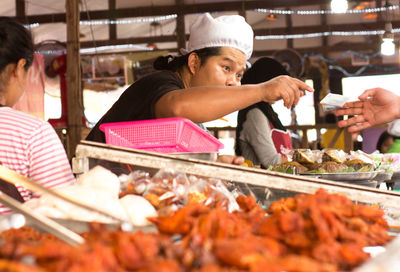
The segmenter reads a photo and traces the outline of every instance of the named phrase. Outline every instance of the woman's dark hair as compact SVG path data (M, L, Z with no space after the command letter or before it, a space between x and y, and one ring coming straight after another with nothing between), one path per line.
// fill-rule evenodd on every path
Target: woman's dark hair
M265 57L260 58L245 72L241 81L242 85L247 84L256 84L264 82L281 75L289 75L288 71L277 61L271 58ZM286 131L286 129L279 120L278 115L274 111L271 105L265 102L260 102L239 111L238 116L238 120L236 130L236 136L235 153L238 155L242 155L242 151L238 142L240 134L243 128L243 125L246 120L247 113L252 109L257 108L266 116L274 128Z
M17 63L21 59L25 59L26 63L24 67L27 70L32 64L34 55L34 50L31 33L22 25L8 17L0 17L0 74L6 66L11 63Z
M188 58L190 53L181 56L175 57L170 55L166 56L161 56L156 59L153 64L154 69L159 70L167 70L175 72L180 71L188 62ZM200 65L204 65L208 58L212 56L219 56L221 53L221 47L210 47L192 51L191 53L195 53L199 56L201 63Z
M394 139L392 140L395 140L399 138L400 137L396 137L390 134L386 131L384 131L380 136L377 142L376 149L377 150L381 152L382 152L382 145L387 139L392 138Z

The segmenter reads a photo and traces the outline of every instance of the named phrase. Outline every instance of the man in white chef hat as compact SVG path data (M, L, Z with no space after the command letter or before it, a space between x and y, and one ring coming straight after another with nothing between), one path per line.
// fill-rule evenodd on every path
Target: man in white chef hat
M196 18L190 28L190 38L186 49L180 49L181 53L184 55L193 51L205 48L214 47L230 47L235 48L243 52L248 60L251 57L253 49L253 31L250 25L245 21L244 17L237 15L229 15L213 18L208 12Z
M196 123L201 123L211 121L261 101L272 103L281 99L288 108L297 103L303 94L300 90L314 91L311 87L299 80L288 76L281 76L264 83L242 86L240 82L246 67L246 63L252 54L253 42L253 32L251 27L242 16L236 15L221 16L213 18L208 12L197 17L190 28L190 36L187 48L181 51L184 55L175 57L171 56L159 57L154 63L154 68L161 71L148 75L135 82L121 95L119 99L94 127L86 139L94 141L105 142L104 134L99 128L100 124L104 123L175 117L184 117Z

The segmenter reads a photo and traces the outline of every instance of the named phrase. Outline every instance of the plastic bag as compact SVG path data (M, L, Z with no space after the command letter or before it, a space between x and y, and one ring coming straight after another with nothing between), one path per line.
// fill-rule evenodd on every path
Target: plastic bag
M132 172L129 176L129 183L125 187L125 191L121 191L121 195L132 194L136 194L143 195L158 211L159 215L165 215L169 214L183 206L189 203L203 203L207 205L221 205L231 212L239 208L234 196L228 189L225 183L221 180L206 178L201 178L193 175L189 175L170 169L161 169L151 178L143 172L138 173Z

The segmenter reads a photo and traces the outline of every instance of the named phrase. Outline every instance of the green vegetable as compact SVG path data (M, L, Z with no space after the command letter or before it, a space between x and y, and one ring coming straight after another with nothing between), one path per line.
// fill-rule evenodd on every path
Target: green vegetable
M327 173L327 171L322 168L320 168L316 170L311 170L306 172L306 173L311 174L318 174Z

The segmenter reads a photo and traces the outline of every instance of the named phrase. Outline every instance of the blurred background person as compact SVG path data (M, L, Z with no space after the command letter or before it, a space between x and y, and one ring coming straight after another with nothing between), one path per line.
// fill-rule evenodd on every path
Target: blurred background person
M386 131L384 131L380 136L378 139L376 147L376 151L377 150L381 153L387 153L387 152L394 142L394 137Z
M246 159L251 161L255 165L259 165L263 168L267 168L271 165L275 165L287 160L281 148L292 149L290 134L282 124L277 114L269 103L265 102L259 102L237 112L238 118L236 132L236 138L235 151L236 155L242 156ZM251 84L258 84L272 79L278 76L289 74L283 66L277 61L271 58L263 57L259 59L245 72L241 81L242 85Z
M392 140L390 142L390 138L386 139L386 145L384 148L387 146L388 147L386 151L381 153L400 153L400 119L396 119L388 124L388 128L387 130L388 134L392 137Z
M383 132L378 140L377 146L377 150L378 150L382 153L400 153L400 119L396 119L388 124L388 127L387 131ZM389 190L400 190L400 174L398 170L398 166L399 162L395 155L389 155L389 159L393 160L391 166L393 171L393 175L390 181L386 181L386 185Z

